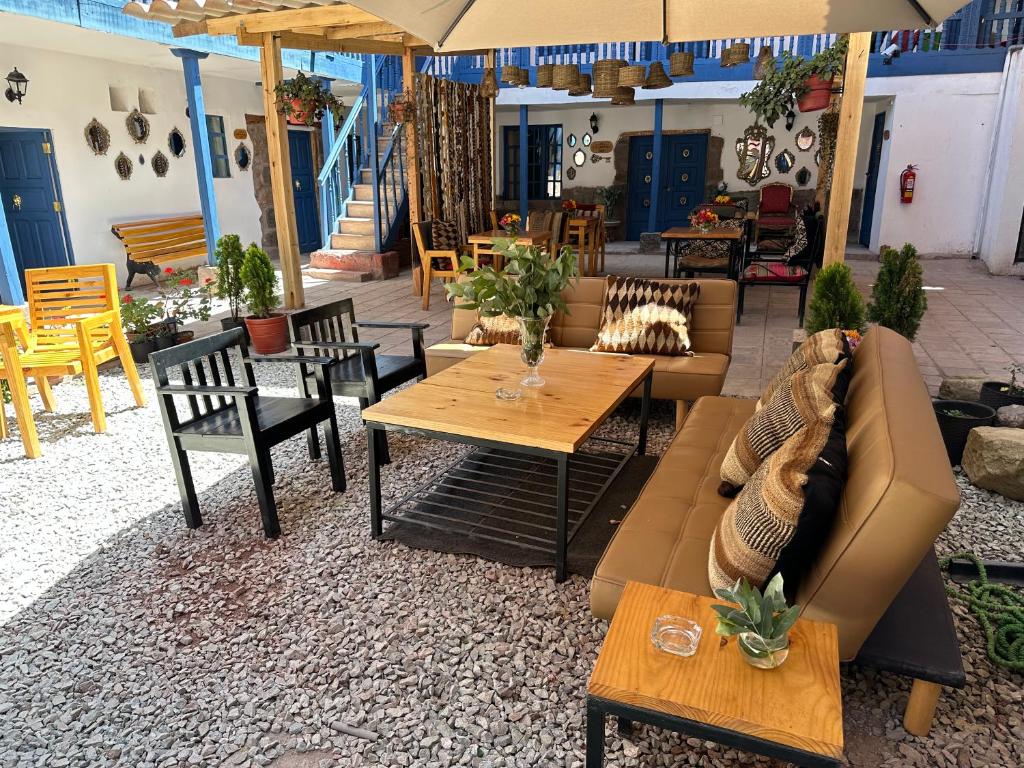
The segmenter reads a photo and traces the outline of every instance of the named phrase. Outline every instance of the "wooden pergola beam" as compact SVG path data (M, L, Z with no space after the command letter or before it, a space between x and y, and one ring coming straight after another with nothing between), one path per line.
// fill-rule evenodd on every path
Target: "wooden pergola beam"
M326 37L330 39L351 39L369 37L376 37L384 35L401 35L405 33L402 28L390 23L380 21L372 22L351 24L340 27L326 29Z
M285 32L276 34L283 48L329 52L339 52L400 55L404 49L401 43L369 40L332 40L322 37ZM239 45L248 46L263 46L262 34L255 34L241 27L236 34L236 39Z
M288 10L231 15L206 21L209 35L224 35L235 34L239 24L244 24L246 31L252 33L277 32L288 32L297 28L310 27L339 27L369 23L380 23L380 19L372 14L349 5L332 5Z
M843 84L843 94L833 164L832 181L826 231L826 238L823 265L844 262L854 183L871 38L871 32L850 34Z

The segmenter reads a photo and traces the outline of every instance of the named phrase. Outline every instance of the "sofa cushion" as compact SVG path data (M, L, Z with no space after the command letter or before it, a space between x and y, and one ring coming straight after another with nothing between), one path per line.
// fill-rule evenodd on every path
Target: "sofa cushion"
M779 385L798 371L811 366L823 363L837 363L842 359L850 356L849 347L844 334L838 329L826 329L810 336L797 348L766 388L758 402L759 408L767 402Z
M431 230L433 249L440 250L458 250L460 246L460 240L457 226L454 223L440 220L434 220L432 224Z
M699 294L700 287L697 283L671 284L628 277L609 278L602 324L592 351L668 355L685 355L690 352L691 344L688 327L691 322L692 308Z
M476 322L464 339L467 344L475 346L490 346L496 344L520 344L520 333L518 321L514 318L503 315L492 317L479 316Z
M724 513L713 535L708 554L708 580L713 589L728 588L742 578L755 586L763 585L774 570L784 547L793 539L799 519L806 502L821 503L817 496L805 497L804 486L808 478L807 474L821 456L830 435L836 405L832 403L826 418L817 419L803 426L760 466ZM833 511L839 499L837 490L832 507Z
M792 265L782 262L754 262L745 267L740 279L745 283L801 283L808 277L808 271L801 265Z
M722 465L721 472L722 483L719 492L724 496L733 497L740 486L746 483L763 462L801 428L832 413L837 382L847 365L848 360L843 360L837 365L826 363L812 366L796 372L776 389L769 401L748 420L732 443ZM845 383L842 388L845 396Z

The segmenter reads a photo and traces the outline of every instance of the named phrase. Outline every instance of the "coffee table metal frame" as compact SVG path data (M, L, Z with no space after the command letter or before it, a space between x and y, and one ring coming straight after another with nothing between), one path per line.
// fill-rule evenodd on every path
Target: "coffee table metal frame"
M555 533L553 547L556 582L564 582L567 577L567 545L577 533L604 493L632 455L644 455L646 451L654 369L651 367L643 381L643 392L638 440L633 451L627 451L617 462L597 493L587 503L581 515L569 530L569 510L570 460L587 454L581 451L572 453L466 436L445 432L367 421L365 425L367 430L371 525L371 536L376 539L383 535L383 521L413 523L452 533L466 535L466 524L447 523L442 519L429 523L398 514L398 510L417 493L438 483L440 478L435 477L406 495L387 510L382 510L382 499L379 454L374 437L378 430L393 431L500 451L543 460L554 460L556 470L555 510ZM590 441L632 446L622 441L591 437ZM450 467L439 477L444 478Z

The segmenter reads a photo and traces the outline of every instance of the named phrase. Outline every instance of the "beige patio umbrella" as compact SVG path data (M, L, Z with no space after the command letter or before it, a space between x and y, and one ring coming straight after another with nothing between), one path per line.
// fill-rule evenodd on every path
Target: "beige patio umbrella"
M403 28L436 48L437 52L603 42L663 40L673 42L758 36L855 32L892 29L918 28L937 24L964 5L968 0L729 0L634 0L626 6L619 0L588 0L583 14L579 3L545 0L355 0L349 3Z

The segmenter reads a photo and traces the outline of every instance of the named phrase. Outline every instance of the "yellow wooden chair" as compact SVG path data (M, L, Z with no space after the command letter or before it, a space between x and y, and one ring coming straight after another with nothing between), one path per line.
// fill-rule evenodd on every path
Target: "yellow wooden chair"
M25 270L30 330L22 335L14 329L16 324L7 318L0 318L0 377L8 381L27 457L36 458L41 453L27 398L26 378L36 378L45 407L51 411L53 404L46 377L84 375L95 432L106 431L106 420L98 378L98 366L115 358L120 359L137 405L146 405L141 383L121 325L115 269L111 264Z

